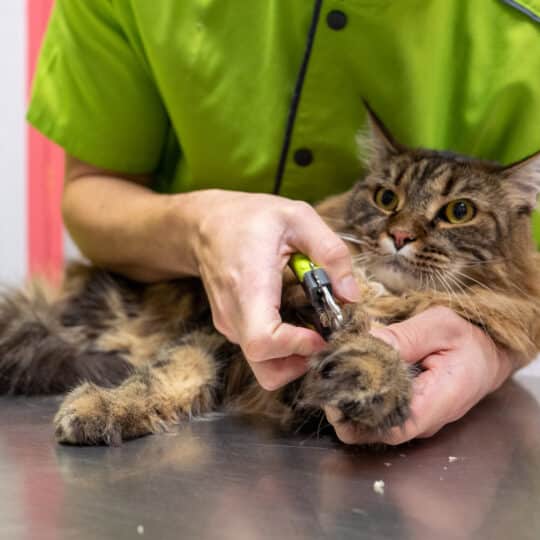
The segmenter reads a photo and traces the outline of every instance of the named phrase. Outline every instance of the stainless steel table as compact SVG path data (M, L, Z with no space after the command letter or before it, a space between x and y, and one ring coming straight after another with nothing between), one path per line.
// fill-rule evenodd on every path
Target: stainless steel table
M305 539L440 539L509 540L540 539L540 377L518 377L486 400L463 419L427 441L419 441L392 449L375 451L341 446L330 438L283 434L275 426L246 419L227 417L183 425L171 433L133 441L116 448L80 448L55 445L50 422L59 398L19 399L0 398L0 538L12 540L115 539ZM384 494L374 492L373 485L376 480L384 480Z

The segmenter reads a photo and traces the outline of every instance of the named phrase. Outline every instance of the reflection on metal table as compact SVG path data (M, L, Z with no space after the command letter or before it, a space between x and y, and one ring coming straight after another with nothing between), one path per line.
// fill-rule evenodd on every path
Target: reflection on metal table
M326 437L284 434L271 424L241 418L227 417L181 425L171 433L143 438L116 448L100 447L80 448L55 445L51 420L60 398L1 398L0 408L0 538L12 540L117 539L223 539L246 540L279 539L426 539L517 540L540 539L540 378L518 376L460 420L430 439L384 450L348 448ZM384 494L374 492L373 483L384 480Z

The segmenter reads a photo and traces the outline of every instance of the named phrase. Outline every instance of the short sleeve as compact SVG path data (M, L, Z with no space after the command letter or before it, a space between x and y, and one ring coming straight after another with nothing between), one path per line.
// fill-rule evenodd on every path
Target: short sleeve
M149 68L141 54L132 48L116 16L112 0L56 0L38 62L27 119L30 123L47 137L61 146L71 155L99 167L133 174L151 172L157 167L166 138L168 127L167 115Z

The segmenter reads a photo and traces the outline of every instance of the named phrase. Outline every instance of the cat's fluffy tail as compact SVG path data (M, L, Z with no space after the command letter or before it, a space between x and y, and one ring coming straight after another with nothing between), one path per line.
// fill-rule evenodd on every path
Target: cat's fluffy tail
M61 303L49 300L48 296L40 286L34 285L25 291L18 291L3 295L0 299L0 394L23 394L28 395L61 393L73 388L82 381L89 381L106 386L118 383L128 375L132 366L114 352L106 352L97 350L81 338L80 330L64 327L61 323Z

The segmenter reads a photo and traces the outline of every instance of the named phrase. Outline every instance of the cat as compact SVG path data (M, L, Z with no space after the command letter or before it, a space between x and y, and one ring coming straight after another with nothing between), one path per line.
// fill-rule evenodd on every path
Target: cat
M238 347L230 343L213 328L210 309L200 280L180 279L149 286L89 265L72 263L66 270L63 287L52 292L35 284L28 289L6 293L0 301L0 393L30 395L68 392L54 419L56 438L60 443L117 445L125 440L165 430L179 421L217 409L268 416L291 428L322 420L324 406L332 405L341 411L343 422L353 422L369 433L380 433L404 423L410 415L412 372L393 348L368 333L373 324L393 324L435 306L442 310L451 310L486 331L498 345L511 351L524 365L540 351L540 258L532 244L530 220L540 186L540 152L507 167L443 151L409 148L399 143L372 110L367 107L370 135L359 143L365 149L365 175L348 192L329 198L316 207L322 217L349 245L362 300L359 304L344 306L346 324L329 338L326 349L310 358L306 375L276 392L265 391L258 385ZM289 322L302 323L313 314L299 285L285 270L282 317Z

